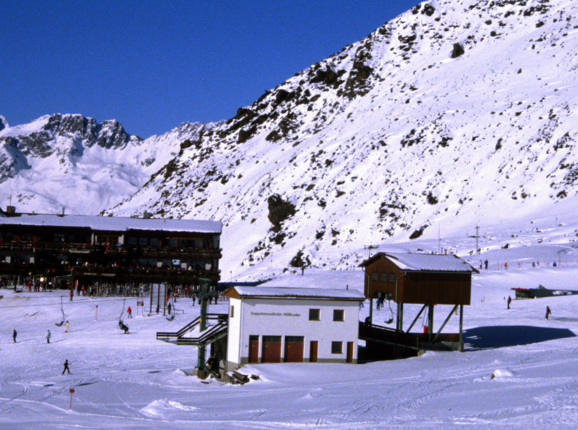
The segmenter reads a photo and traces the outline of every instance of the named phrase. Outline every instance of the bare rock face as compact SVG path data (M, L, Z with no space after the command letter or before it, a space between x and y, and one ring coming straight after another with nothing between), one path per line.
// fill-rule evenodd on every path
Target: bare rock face
M465 52L465 50L464 49L460 43L454 43L453 50L451 56L451 58L456 58L464 54Z
M1 114L0 117L0 131L4 129L9 127L9 125L6 119Z
M268 198L267 202L268 202L269 213L268 217L269 221L273 224L273 230L277 232L281 230L281 223L287 219L295 214L295 206L291 203L285 200L278 194L274 194Z

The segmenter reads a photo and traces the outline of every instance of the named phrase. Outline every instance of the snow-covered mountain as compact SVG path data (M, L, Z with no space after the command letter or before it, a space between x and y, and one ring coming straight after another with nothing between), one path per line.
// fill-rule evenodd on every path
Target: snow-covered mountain
M240 109L235 117L181 147L181 151L147 185L107 213L118 215L138 214L146 210L160 216L221 219L225 224L225 258L242 263L245 268L257 263L286 266L296 257L321 267L351 267L362 257L349 255L368 245L437 237L442 228L444 234L473 234L476 222L486 226L504 221L525 221L574 206L578 173L578 155L575 151L577 131L578 3L567 0L433 0L423 3L377 29L367 37L303 71L265 94L251 105ZM270 209L287 215L271 222Z
M59 213L64 206L67 213L82 214L96 214L136 192L149 179L151 175L162 167L178 152L181 141L198 137L199 132L211 128L213 124L185 123L166 134L144 140L136 136L127 134L120 123L115 120L104 121L99 124L94 118L86 118L80 115L67 115L55 114L42 117L29 124L10 127L4 118L0 118L0 186L3 206L12 203L21 212Z
M99 128L80 116L65 145L53 130L49 148L31 143L23 153L15 136L39 133L52 122L48 116L26 126L26 134L13 127L0 131L3 144L2 165L3 192L18 197L17 207L24 209L30 196L43 196L48 207L75 206L76 212L95 213L108 206L107 214L125 216L142 214L145 210L161 217L216 219L224 221L224 271L239 274L250 266L289 268L291 263L330 268L351 268L365 256L364 246L408 243L407 249L439 246L438 236L471 236L477 223L481 225L481 236L491 231L496 245L502 244L496 235L519 244L540 240L535 220L542 219L542 225L567 224L558 237L565 242L578 226L578 218L573 215L578 174L578 156L574 151L577 133L578 3L568 0L429 0L385 24L364 39L301 72L265 94L228 121L207 126L193 125L144 141L119 132L117 123L105 123ZM473 252L475 246L470 239L458 252ZM62 202L63 187L73 201ZM80 158L75 154L76 142L80 142ZM508 222L507 231L498 226Z

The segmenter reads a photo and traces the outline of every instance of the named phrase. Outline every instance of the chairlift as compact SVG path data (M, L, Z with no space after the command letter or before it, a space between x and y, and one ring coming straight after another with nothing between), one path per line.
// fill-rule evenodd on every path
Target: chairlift
M56 326L60 327L65 323L66 319L66 315L63 310L63 306L62 297L61 295L61 303L62 321L59 323L55 323Z
M391 324L394 320L394 315L391 306L391 299L389 299L388 302L390 313L390 318L384 322L387 324Z
M119 317L119 321L121 321L125 311L126 299L124 299L123 302L123 307L121 313Z
M165 318L169 321L173 321L175 317L176 311L175 313L174 302L172 306L171 307L171 308L173 312L169 314L169 316ZM169 299L169 303L170 305L170 301Z

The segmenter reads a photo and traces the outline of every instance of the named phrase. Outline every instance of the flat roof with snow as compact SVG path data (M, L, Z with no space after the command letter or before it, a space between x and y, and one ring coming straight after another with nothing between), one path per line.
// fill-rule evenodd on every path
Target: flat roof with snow
M360 301L365 300L365 296L360 292L356 290L305 288L277 287L233 287L224 292L228 297L239 298L285 299L310 299L333 300Z
M88 216L77 215L27 215L0 217L0 225L44 226L59 227L67 227L88 228L98 231L113 231L124 232L130 230L153 231L190 231L200 233L211 233L220 234L222 231L222 225L221 221L199 220L167 219L151 219L120 217Z

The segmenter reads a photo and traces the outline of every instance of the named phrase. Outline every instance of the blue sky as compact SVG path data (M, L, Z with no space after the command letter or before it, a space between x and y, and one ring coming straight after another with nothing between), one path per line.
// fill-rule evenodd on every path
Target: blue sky
M297 0L249 1L104 0L96 1L0 0L0 112L11 125L26 123L43 115L54 113L78 113L98 120L117 119L129 133L145 137L164 133L186 121L216 121L234 116L238 108L252 103L266 90L273 88L300 71L366 36L384 23L417 4L419 0Z

